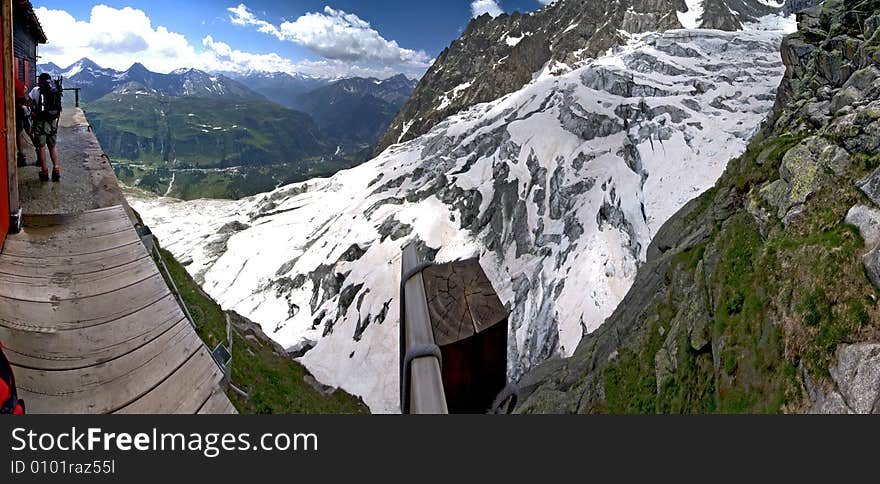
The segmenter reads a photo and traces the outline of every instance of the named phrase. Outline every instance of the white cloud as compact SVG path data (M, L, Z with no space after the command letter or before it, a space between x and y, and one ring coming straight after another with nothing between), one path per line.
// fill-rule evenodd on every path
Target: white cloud
M488 13L491 17L496 17L504 13L504 11L496 0L476 0L471 3L472 16L475 18Z
M233 7L226 9L231 12L230 19L233 24L244 26L254 26L258 27L258 31L275 36L280 40L284 40L284 37L278 29L269 22L257 19L255 15L243 4L239 4L237 7Z
M377 67L364 67L341 61L327 60L294 62L275 53L265 54L258 54L237 50L225 43L214 40L212 36L206 36L202 42L204 50L202 57L205 69L222 72L245 72L252 71L298 73L318 77L367 77L386 78L398 74L400 70L387 66ZM406 71L409 75L418 76L420 71Z
M378 63L388 67L397 65L427 67L432 60L424 51L402 48L396 41L384 39L368 22L353 14L326 6L322 12L307 13L293 21L286 21L277 26L256 17L246 5L241 4L236 7L228 9L232 23L239 25L256 26L259 31L274 36L279 39L294 42L331 61L370 63Z
M198 46L192 45L183 35L169 31L163 26L153 27L151 20L143 11L128 7L120 9L99 5L92 8L89 19L84 21L77 20L66 11L39 7L36 12L49 38L49 44L40 47L41 62L52 62L65 68L85 56L102 66L118 70L126 70L135 62L140 62L152 71L166 73L182 67L191 67L208 71L240 72L253 71L300 73L323 77L367 76L384 78L403 72L412 76L421 76L427 63L417 56L408 64L400 62L396 65L359 65L355 62L338 59L294 62L275 53L254 53L238 50L207 35ZM278 36L268 23L262 23L245 9L231 9L236 11L242 25L254 25L261 31Z
M150 19L143 11L129 7L117 9L103 5L93 7L88 21L79 21L64 10L51 10L42 6L35 10L49 38L49 43L40 48L41 62L51 61L64 67L83 57L88 57L103 66L118 69L127 69L135 59L154 71L167 72L179 67L197 64L198 54L183 35L168 31L164 26L153 27Z

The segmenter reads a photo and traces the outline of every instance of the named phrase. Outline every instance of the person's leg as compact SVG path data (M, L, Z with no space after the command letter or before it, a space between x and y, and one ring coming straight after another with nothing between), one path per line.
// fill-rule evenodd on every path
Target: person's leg
M53 163L52 180L56 182L60 180L61 167L59 162L56 147L54 144L48 147L49 154Z
M54 171L60 171L61 167L58 158L56 147L55 145L49 145L48 148L49 154L54 167Z
M49 174L46 157L45 147L47 143L47 136L43 122L38 121L34 127L34 135L33 139L39 164L41 168L40 177L40 181L48 181Z
M50 155L53 165L53 173L52 177L53 181L60 181L60 175L61 167L56 148L56 144L58 124L58 120L49 123L49 133L47 137L47 143Z
M18 166L21 167L26 166L26 159L23 150L23 142L24 118L25 114L21 108L16 108L16 145Z
M21 167L26 166L26 158L23 151L23 134L22 130L18 130L16 134L16 140L17 156L18 166Z
M46 158L46 151L44 146L36 146L36 151L38 159L38 164L40 165L41 169L39 176L41 181L48 181L49 177L49 173Z

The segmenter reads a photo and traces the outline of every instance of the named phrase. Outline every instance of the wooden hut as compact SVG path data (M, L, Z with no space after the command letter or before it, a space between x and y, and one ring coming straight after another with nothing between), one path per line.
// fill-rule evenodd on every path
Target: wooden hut
M490 410L497 396L507 385L508 314L477 260L473 259L440 265L420 263L414 246L410 245L403 252L403 278L401 286L401 412L406 413L484 413Z
M34 11L32 4L27 0L14 0L13 5L14 14L13 31L14 55L13 73L28 88L36 84L37 74L37 45L47 43L47 38Z

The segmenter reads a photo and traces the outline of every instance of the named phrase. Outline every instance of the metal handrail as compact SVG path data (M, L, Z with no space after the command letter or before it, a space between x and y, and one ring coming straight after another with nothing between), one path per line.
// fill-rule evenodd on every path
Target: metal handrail
M198 329L197 326L182 297L179 290L174 282L161 254L156 244L152 244L152 251L157 259L175 297L189 322L194 329Z
M401 393L400 404L402 413L421 414L448 414L448 409L442 377L439 350L436 346L427 305L427 298L421 270L430 265L420 263L415 246L410 244L403 251L401 263L402 267L400 325L400 339Z
M79 108L80 106L79 97L81 88L63 88L62 91L75 91L75 107Z
M151 242L150 249L154 256L158 261L160 269L163 273L175 298L193 329L197 331L197 326L183 298L170 273L158 248L157 244ZM249 395L231 382L232 342L232 335L231 322L227 315L227 336L229 345L228 350L230 354L230 360L228 365L223 365L214 357L214 353L203 340L202 343L212 356L212 359L224 375L225 384L236 394L245 400L249 400ZM151 233L148 237L153 237Z

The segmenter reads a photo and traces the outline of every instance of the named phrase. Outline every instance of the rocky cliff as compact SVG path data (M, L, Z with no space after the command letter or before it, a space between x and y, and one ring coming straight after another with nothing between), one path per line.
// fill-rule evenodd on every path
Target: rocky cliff
M596 331L584 338L571 358L547 362L521 380L518 412L797 412L880 413L880 312L877 285L880 281L880 170L880 0L830 0L798 16L799 32L785 39L781 53L787 69L774 112L743 156L732 161L715 187L683 208L662 227L648 250L648 261L638 272L634 285L612 316Z
M588 0L560 0L535 13L504 15L494 18L486 14L473 20L462 35L440 54L400 112L377 147L377 154L393 144L413 139L425 133L445 118L475 104L492 101L519 89L529 82L541 71L561 72L581 61L604 53L613 46L623 44L634 34L680 28L710 28L733 31L770 14L779 13L783 2L778 4L765 0L626 0L611 2Z

